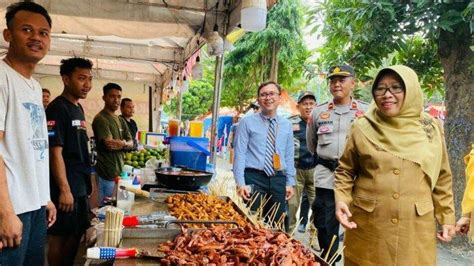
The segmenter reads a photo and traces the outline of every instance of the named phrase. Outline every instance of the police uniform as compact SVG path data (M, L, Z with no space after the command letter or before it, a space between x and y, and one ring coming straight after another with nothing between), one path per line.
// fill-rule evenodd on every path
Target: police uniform
M320 248L328 249L333 236L338 237L339 231L339 223L335 216L334 183L334 171L344 150L346 138L350 130L352 122L358 117L362 116L369 106L365 103L352 99L349 105L341 106L337 106L333 101L327 102L316 107L313 111L307 127L306 135L308 148L310 152L317 154L318 158L318 164L315 169L314 179L316 190L316 197L312 207L314 214L314 222L315 226L318 230L318 239ZM336 240L330 252L332 254L337 251L339 239Z

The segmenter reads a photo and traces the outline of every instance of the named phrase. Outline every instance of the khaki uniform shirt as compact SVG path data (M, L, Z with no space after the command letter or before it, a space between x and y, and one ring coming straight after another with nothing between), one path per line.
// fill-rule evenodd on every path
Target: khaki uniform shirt
M454 225L455 221L452 187L452 177L449 165L446 147L443 140L442 162L438 180L432 189L431 178L424 173L419 165L413 162L399 158L369 141L358 127L354 127L348 138L344 153L340 160L340 164L336 170L335 191L335 200L345 202L349 207L352 214L351 220L358 224L356 229L346 230L344 241L344 259L345 265L436 265L436 221L440 224Z
M308 150L314 154L315 153L321 158L329 160L338 160L343 154L346 138L350 130L352 122L358 117L362 116L369 106L361 101L352 100L349 105L337 106L331 101L318 106L312 112L307 128L306 134ZM334 173L322 165L317 165L315 171L315 185L317 188L334 189Z

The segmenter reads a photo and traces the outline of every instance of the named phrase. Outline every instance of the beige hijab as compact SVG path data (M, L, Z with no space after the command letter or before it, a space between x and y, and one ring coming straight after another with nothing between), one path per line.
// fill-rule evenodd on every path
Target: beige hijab
M373 100L364 116L357 120L355 124L370 141L397 157L414 162L421 166L422 171L430 177L431 181L431 188L435 186L439 175L442 159L442 143L443 139L440 129L435 120L423 111L423 96L418 79L417 75L411 68L401 65L396 65L381 70L377 75L373 85L374 88L380 79L385 73L393 71L399 75L403 81L405 86L405 98L398 115L394 117L387 117L383 116Z

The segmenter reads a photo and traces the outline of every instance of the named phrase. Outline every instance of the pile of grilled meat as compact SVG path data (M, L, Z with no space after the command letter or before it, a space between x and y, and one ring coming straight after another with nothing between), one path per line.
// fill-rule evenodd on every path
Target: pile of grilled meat
M227 202L219 197L201 193L190 193L188 194L176 194L168 197L165 201L167 203L170 214L174 216L179 220L206 220L213 221L217 220L234 221L240 226L242 227L247 224L247 220L235 210L231 202ZM204 228L207 226L203 224L197 224L195 225L187 225L188 227L199 228Z
M160 251L167 255L161 261L161 265L270 265L320 265L316 260L313 253L296 240L290 238L287 234L253 226L249 224L243 228L233 229L229 229L222 226L217 226L209 229L192 232L186 230L172 241L165 242L159 248Z

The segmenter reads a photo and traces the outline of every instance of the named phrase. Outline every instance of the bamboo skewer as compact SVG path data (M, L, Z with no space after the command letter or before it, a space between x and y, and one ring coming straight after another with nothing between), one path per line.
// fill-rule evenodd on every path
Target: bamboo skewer
M121 233L123 218L124 214L122 210L115 208L110 208L106 210L106 217L104 225L103 236L103 245L106 246L114 247L118 245L120 241L120 237Z
M330 251L331 253L332 247L337 237L334 234L333 236L329 246L328 251L326 253L324 260L327 261Z
M284 229L285 226L284 223L286 216L286 215L284 212L280 217L279 221L277 223L277 229L279 229L279 230L284 232L285 231L285 227Z
M295 226L290 234L291 237L292 235L292 238L295 234L297 229L301 223L301 222L303 218L302 216L297 222L295 225ZM310 239L310 247L311 245L311 237Z
M345 246L344 246L336 252L329 261L329 263L328 261L329 265L332 265L335 261L339 255L341 255L343 251L345 248Z
M269 211L267 212L268 222L271 225L273 225L276 215L276 213L278 209L278 204L273 204Z
M310 247L312 247L316 237L317 231L318 233L317 228L314 228L314 229L310 238ZM310 229L311 227L313 225L310 225ZM323 248L322 250L324 250Z

